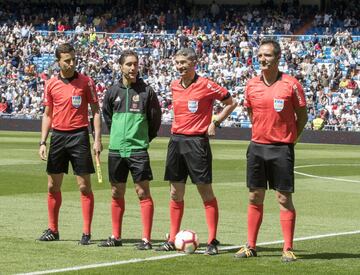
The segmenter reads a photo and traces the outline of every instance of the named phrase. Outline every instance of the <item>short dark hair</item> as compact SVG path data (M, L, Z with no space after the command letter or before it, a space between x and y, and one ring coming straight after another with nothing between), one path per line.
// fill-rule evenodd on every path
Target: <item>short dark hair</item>
M272 44L274 48L274 55L276 56L280 56L281 54L281 48L279 42L271 38L265 38L263 39L262 39L260 43L260 48L262 45L271 44Z
M197 56L195 50L192 48L182 48L176 52L175 57L178 56L184 56L193 61L196 61L197 60Z
M138 55L135 51L131 50L126 50L122 52L120 57L119 60L120 65L123 65L125 61L126 57L130 56L134 56L138 61Z
M69 53L73 51L75 52L75 50L73 46L71 44L67 43L62 43L64 44L60 44L56 49L55 51L55 55L58 61L59 59L60 61L61 53Z

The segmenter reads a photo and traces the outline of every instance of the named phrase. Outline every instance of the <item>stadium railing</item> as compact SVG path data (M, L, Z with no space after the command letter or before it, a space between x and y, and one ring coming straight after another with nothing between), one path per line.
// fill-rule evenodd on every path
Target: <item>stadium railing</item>
M164 34L156 33L145 33L141 32L131 33L117 33L99 32L95 32L98 37L110 36L113 38L123 38L127 39L132 38L140 38L148 36L151 37L173 37L177 35L174 33L162 33ZM276 34L262 34L261 37L271 37L279 39L280 38L289 39L294 39L302 41L312 41L314 37L316 37L323 42L328 41L334 37L334 35L320 35L304 34L298 35ZM39 30L34 33L39 33L44 36L48 36L49 34L64 35L69 36L79 34L72 30L62 32L54 31ZM360 35L351 35L353 41L360 41ZM250 33L247 35L251 38L260 36L257 34L256 36ZM90 34L94 32L85 31L80 34ZM211 37L211 34L205 34L209 37ZM187 36L191 36L191 34Z
M356 132L360 132L360 126L356 126L350 125L351 126L345 125L325 125L323 129L325 131L339 131Z

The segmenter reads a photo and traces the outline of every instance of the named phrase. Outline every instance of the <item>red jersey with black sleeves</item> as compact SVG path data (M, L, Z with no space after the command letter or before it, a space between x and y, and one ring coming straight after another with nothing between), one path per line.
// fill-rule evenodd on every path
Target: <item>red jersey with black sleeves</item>
M258 76L248 81L245 90L245 106L252 109L252 141L263 144L284 143L295 143L297 136L296 119L295 110L306 106L306 103L303 89L301 85L295 78L280 72L277 80L271 86L267 86L264 82L262 76Z
M69 79L64 79L59 76L49 79L45 84L45 89L43 103L44 106L52 106L53 110L52 119L52 128L58 130L65 131L69 131L89 126L88 125L88 103L98 103L94 81L89 77L79 73L75 73L73 77Z
M214 100L224 100L230 97L230 93L224 88L209 79L195 75L194 81L186 88L182 87L181 80L176 80L171 83L171 90L172 94L174 118L172 124L171 132L175 134L192 135L202 135L206 134L209 124L211 123Z

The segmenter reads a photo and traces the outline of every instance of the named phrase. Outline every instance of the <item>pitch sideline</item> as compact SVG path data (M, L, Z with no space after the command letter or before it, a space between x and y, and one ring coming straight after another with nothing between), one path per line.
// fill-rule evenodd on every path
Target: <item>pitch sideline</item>
M134 263L167 259L183 256L187 254L176 253L176 254L148 257L150 258L138 258L127 260L119 261L104 263L94 264L81 266L77 266L65 268L31 272L27 273L19 273L14 275L35 275L56 273L74 271L103 267L104 267ZM339 236L349 235L360 234L360 230L356 231L344 232L333 233L303 237L295 238L294 241L302 241L318 239ZM263 245L267 245L278 244L283 243L283 240L277 240L279 241L263 242L258 244L259 246ZM219 247L219 250L222 251L237 249L242 246L227 246L225 247Z
M295 174L297 174L309 177L323 179L336 181L340 181L356 183L360 183L360 181L356 180L343 179L341 178L327 177L319 176L305 173L294 171ZM312 164L310 165L303 165L294 167L294 169L301 168L314 167L339 166L359 166L359 164Z

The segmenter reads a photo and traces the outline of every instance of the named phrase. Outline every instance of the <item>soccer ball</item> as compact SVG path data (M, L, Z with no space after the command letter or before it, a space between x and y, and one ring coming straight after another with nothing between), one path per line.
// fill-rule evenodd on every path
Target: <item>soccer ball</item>
M184 253L190 254L195 252L199 245L199 240L197 235L194 231L190 230L183 230L179 232L178 232L175 238L175 248L179 251L186 252Z

